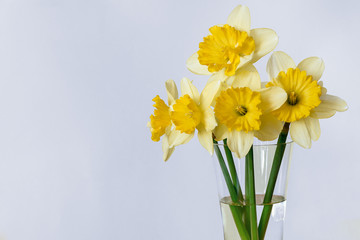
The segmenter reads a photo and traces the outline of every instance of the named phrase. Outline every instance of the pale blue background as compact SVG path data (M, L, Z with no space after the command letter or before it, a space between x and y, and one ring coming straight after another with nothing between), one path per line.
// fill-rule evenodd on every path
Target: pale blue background
M125 239L190 240L197 239L222 240L222 232L214 172L210 156L195 139L188 144L177 148L169 162L163 164L160 144L152 143L146 124L153 109L151 99L158 93L165 99L164 81L172 77L178 84L183 76L193 79L196 86L202 87L207 79L192 74L185 68L185 61L194 52L210 26L223 23L233 8L240 3L248 5L252 16L252 27L267 27L276 30L281 40L277 48L290 54L297 63L308 56L321 56L325 61L326 69L322 79L330 92L347 100L350 110L331 119L321 121L322 135L309 151L296 146L290 172L285 239L298 240L308 239L313 240L360 239L359 185L360 181L359 138L360 99L359 88L360 5L358 1L274 0L270 1L252 0L237 1L203 0L168 1L164 0L94 0L90 1L68 0L0 0L0 238L11 240L72 240ZM263 79L268 79L264 72L267 56L256 65Z

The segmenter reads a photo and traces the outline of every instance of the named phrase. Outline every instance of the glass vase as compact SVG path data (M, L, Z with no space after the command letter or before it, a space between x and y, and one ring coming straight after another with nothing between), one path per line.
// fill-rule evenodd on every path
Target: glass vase
M224 235L224 240L250 240L254 239L279 240L283 239L284 222L286 211L286 199L288 175L292 150L292 142L280 144L254 145L252 149L253 155L253 179L254 179L256 206L253 206L256 210L256 224L259 233L256 237L250 228L250 213L251 204L248 200L249 191L247 188L248 184L245 179L249 176L246 171L248 162L243 158L239 159L234 156L229 156L229 149L226 153L226 145L218 143L214 145L215 150L219 150L213 157L216 174ZM239 199L235 200L229 192L229 178L234 186L239 192ZM280 151L282 155L281 159L275 155L275 151ZM269 190L271 184L273 185L272 190L269 194ZM228 182L226 182L226 174L228 177ZM268 196L264 198L267 193Z

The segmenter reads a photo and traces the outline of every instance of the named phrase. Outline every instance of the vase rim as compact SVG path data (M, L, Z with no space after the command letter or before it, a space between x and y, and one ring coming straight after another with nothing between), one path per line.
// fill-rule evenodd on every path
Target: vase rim
M279 144L277 143L268 143L262 144L258 142L254 144L253 143L253 147L268 147L280 145L290 145L295 141L291 140L289 141L288 141L284 143ZM215 145L222 146L225 144L223 143L212 143Z

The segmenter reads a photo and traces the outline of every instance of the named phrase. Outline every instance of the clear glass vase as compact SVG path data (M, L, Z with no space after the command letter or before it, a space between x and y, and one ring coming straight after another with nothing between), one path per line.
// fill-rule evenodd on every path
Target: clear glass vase
M250 240L254 239L279 240L283 239L283 233L286 210L286 202L287 182L292 150L292 142L283 144L253 145L253 176L255 189L256 207L256 225L258 229L258 236L253 237L250 229L249 210L251 206L246 195L250 195L247 186L245 169L247 169L245 158L239 159L233 156L233 159L229 159L229 152L226 153L225 149L226 145L218 143L213 146L221 152L220 160L218 153L214 154L213 158L216 174L222 219L224 234L224 240ZM234 202L234 198L230 197L229 186L225 179L226 173L234 186L242 196L238 200ZM280 159L278 156L274 158L276 152L280 149L283 155ZM245 229L242 234L238 227ZM269 192L270 185L272 185L272 191ZM238 187L234 182L239 181ZM221 167L221 161L224 163ZM269 184L269 178L272 183Z

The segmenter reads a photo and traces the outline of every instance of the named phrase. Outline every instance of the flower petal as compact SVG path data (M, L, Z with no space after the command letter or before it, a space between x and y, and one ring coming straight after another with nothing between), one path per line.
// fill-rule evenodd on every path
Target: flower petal
M290 134L293 141L294 141L302 147L305 148L310 148L311 146L311 137L309 132L308 131L305 120L304 119L300 119L302 120L295 121L290 124Z
M321 102L319 106L313 109L310 114L311 117L319 119L329 118L333 116L336 112L337 111L341 112L345 111L349 108L348 107L345 101L342 99L336 96L325 94L324 94L320 97L321 101Z
M321 132L319 120L311 117L308 117L304 119L307 127L307 129L309 133L311 140L316 141L318 140L321 134Z
M278 120L270 113L271 114L264 114L260 117L261 125L259 130L254 133L256 138L257 138L262 141L271 141L276 139L279 135L283 127L284 123Z
M175 149L175 147L171 147L171 148L169 147L168 138L167 136L164 136L162 142L163 158L164 161L166 162L170 157L174 151Z
M200 101L200 95L197 89L188 78L183 78L181 81L181 89L182 95L186 95L186 94L190 96L190 98L194 100L198 105Z
M228 140L227 142L230 149L233 152L240 158L244 158L250 149L253 143L254 137L254 133L251 131L247 133L243 131L238 131L234 130L229 132Z
M175 103L175 102L178 97L178 92L177 87L174 81L172 80L167 80L165 83L165 85L168 97L168 104L171 105Z
M275 87L264 88L259 91L261 95L261 102L259 106L262 110L264 115L265 114L272 111L277 109L282 106L287 99L287 94L284 89L275 86Z
M200 106L205 109L211 106L211 105L215 98L217 94L220 89L221 83L220 81L211 81L213 82L209 82L204 88L200 96Z
M187 65L188 70L195 74L202 75L211 75L211 72L208 71L208 66L200 64L199 60L198 59L198 53L196 51L191 57L190 56L186 62L186 67Z
M281 51L278 51L273 53L268 61L266 69L270 79L270 81L274 78L278 76L279 72L284 71L286 72L288 68L296 68L296 66L293 60L290 56L285 53Z
M278 37L275 31L271 29L263 28L258 28L256 29L252 29L250 32L251 37L254 39L256 48L253 56L251 62L255 62L259 60L262 57L274 50L278 43Z
M306 71L307 75L311 75L313 78L313 80L318 81L321 77L324 71L325 67L324 61L321 58L317 57L309 57L300 62L297 67L302 71Z
M212 131L217 125L217 124L214 113L213 109L209 107L206 109L202 109L202 118L201 122L206 131Z
M337 111L342 112L346 111L348 108L348 106L346 102L342 99L336 96L327 94L321 96L320 99L321 100L323 105L325 105L329 108L331 108Z
M227 20L227 24L231 26L236 28L238 30L246 31L249 35L250 31L250 22L251 24L250 12L247 6L240 5L233 9L233 10L230 14Z
M172 130L168 136L168 143L170 148L184 144L185 144L191 140L194 135L194 133L189 134L183 133L182 133L178 130Z
M213 146L213 142L212 133L211 131L206 131L204 127L202 127L202 126L198 128L198 138L201 145L212 155L214 150Z
M227 81L228 84L231 84L232 87L237 88L244 87L248 87L254 91L260 89L261 87L261 83L260 76L257 70L252 64L249 64L245 66L244 67L237 70L234 76L229 77Z
M214 129L214 133L216 141L220 141L226 138L227 138L228 132L228 128L224 125L219 123L217 127Z

